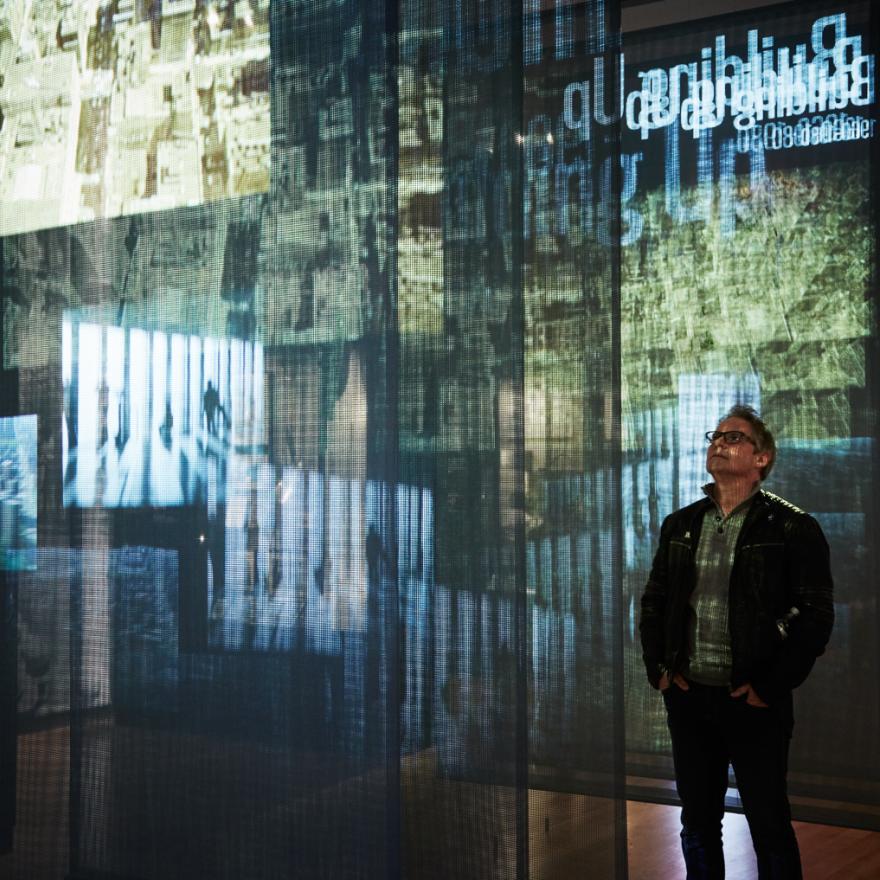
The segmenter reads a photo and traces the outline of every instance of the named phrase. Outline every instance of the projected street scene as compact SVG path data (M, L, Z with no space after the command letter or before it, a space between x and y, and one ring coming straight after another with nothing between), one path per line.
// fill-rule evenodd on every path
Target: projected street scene
M64 318L62 333L64 503L68 506L170 506L202 501L211 505L223 500L227 459L231 453L252 454L260 450L263 434L263 353L261 344L89 323L72 314Z
M378 530L384 486L376 481L344 478L298 468L277 469L237 455L230 463L225 520L219 547L210 523L206 534L210 616L209 647L233 650L290 650L296 648L310 654L338 654L343 651L345 634L366 632L368 596L381 594L383 571L386 577L399 567L408 582L426 587L432 570L433 503L430 491L419 487L397 486L398 534L413 532L411 539L399 547L397 560ZM224 553L225 564L221 570L211 557L214 552Z
M0 8L0 235L94 219L157 210L268 190L270 170L269 0L93 0L89 2L6 0Z
M32 570L36 568L37 522L37 415L0 418L0 570Z

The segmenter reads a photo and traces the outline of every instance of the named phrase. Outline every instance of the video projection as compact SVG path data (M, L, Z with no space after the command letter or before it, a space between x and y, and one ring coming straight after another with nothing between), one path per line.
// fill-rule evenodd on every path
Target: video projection
M601 3L577 5L559 3L542 14L530 3L523 21L522 223L523 333L523 482L526 556L523 577L526 585L530 654L528 737L532 786L607 795L623 782L623 752L616 733L622 730L622 664L618 661L621 583L619 523L621 514L618 453L620 438L618 361L620 356L618 324L620 301L616 238L621 199L616 184L620 164L619 81L611 72L620 68L619 31L602 25L612 8ZM571 115L570 85L587 77L596 84L576 107L599 121L592 130ZM613 823L614 802L593 799L589 807Z
M870 355L876 334L874 296L876 166L875 52L869 3L786 6L628 36L622 125L621 296L625 598L627 605L627 738L630 766L640 775L669 772L667 734L662 703L645 683L638 642L638 605L664 515L697 499L706 481L704 434L735 401L758 407L776 436L779 452L768 488L816 516L830 542L835 583L835 629L829 649L796 697L791 792L842 800L870 798L858 780L880 764L877 699L858 700L860 723L841 728L838 719L852 693L877 694L873 663L864 663L864 647L873 644L878 610L871 585L875 583L877 518L871 487L876 479L876 364Z
M830 539L838 585L836 638L801 699L792 778L797 792L859 804L852 782L879 765L880 724L866 702L842 749L828 749L842 700L876 692L876 660L865 661L876 623L874 492L876 367L872 362L874 59L868 3L793 5L621 38L618 3L323 0L117 3L5 5L0 33L2 152L2 365L39 453L32 471L39 511L34 572L3 572L16 605L20 790L11 870L26 878L152 877L517 878L558 871L601 877L626 876L626 773L661 784L669 772L662 705L645 681L636 641L636 608L663 516L700 492L703 433L734 399L759 405L778 434L781 457L770 488L817 515ZM48 76L46 113L17 105L32 66L70 65L78 76ZM58 130L67 165L48 154Z
M610 335L616 299L611 242L618 136L613 126L596 152L595 223L571 209L571 243L532 236L521 210L526 153L534 147L524 115L559 100L568 73L619 51L603 2L564 7L573 31L564 48L536 51L554 17L501 0L485 4L349 1L117 3L25 6L4 34L3 128L12 145L2 227L3 367L19 383L18 411L40 413L38 570L16 581L21 741L36 744L17 768L27 791L52 790L54 797L20 799L13 859L22 876L256 877L521 877L560 856L542 831L548 811L586 831L585 845L565 855L573 868L612 877L625 866L619 647L619 568L615 568L616 425ZM38 731L69 727L69 756L42 764ZM29 75L42 82L51 111L39 117L15 103ZM49 808L69 822L69 835L50 836ZM548 269L558 256L567 268L557 283ZM63 140L67 165L47 151ZM596 421L577 416L587 400Z
M37 528L37 415L0 418L0 569L9 571L32 570L36 568Z
M95 2L5 0L0 13L0 235L115 216L141 213L267 191L270 177L269 0L99 0Z
M62 376L64 403L63 460L65 505L114 507L147 505L159 507L188 503L225 500L225 473L230 457L257 454L264 445L262 424L263 388L263 346L239 340L202 338L125 326L105 326L68 314L62 323Z

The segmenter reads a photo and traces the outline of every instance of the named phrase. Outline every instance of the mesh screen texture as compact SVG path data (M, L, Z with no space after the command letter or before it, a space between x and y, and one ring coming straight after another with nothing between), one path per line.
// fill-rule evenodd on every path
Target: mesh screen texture
M643 678L635 612L663 517L700 493L703 434L735 400L759 406L781 449L770 488L817 516L832 546L837 624L830 648L798 695L790 779L796 815L876 826L878 747L876 560L876 388L874 86L877 13L868 2L792 4L621 38L618 3L323 0L118 2L110 5L7 3L0 13L0 255L2 366L0 389L0 876L15 878L543 878L626 876L625 792L669 799L669 748L661 704ZM820 78L818 56L846 80L807 101L779 86L773 106L722 105L742 60L760 53L764 69ZM671 84L692 81L722 86L687 106Z
M3 875L18 878L505 878L625 875L619 471L618 170L617 79L608 76L606 129L588 143L560 115L564 87L596 63L612 68L619 52L615 4L531 4L349 0L120 3L79 10L60 5L6 4L1 43L5 88L2 266L3 418L37 415L35 467L22 440L9 456L22 475L4 486L16 511L8 546L34 563L4 577L2 776ZM20 100L24 88L35 89L43 121ZM19 503L34 491L36 520Z

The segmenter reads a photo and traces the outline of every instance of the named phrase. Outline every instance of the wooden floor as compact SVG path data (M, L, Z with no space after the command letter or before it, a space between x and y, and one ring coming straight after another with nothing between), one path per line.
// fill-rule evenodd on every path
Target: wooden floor
M796 822L795 828L801 851L805 880L878 880L880 876L880 832ZM629 802L627 806L628 820L629 880L684 880L685 876L678 836L680 828L678 807ZM758 875L747 825L742 815L727 813L724 822L726 880L757 880Z

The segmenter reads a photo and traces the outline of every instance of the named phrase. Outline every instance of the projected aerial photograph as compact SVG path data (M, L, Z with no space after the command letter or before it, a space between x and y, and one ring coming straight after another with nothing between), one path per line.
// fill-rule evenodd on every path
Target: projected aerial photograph
M269 180L269 0L218 0L85 0L4 0L0 8L0 235L267 191Z

